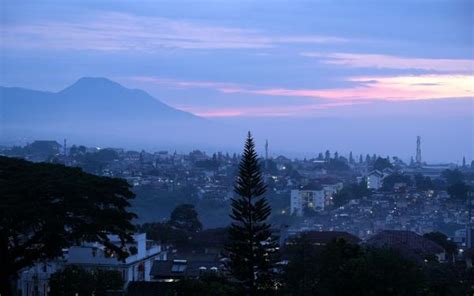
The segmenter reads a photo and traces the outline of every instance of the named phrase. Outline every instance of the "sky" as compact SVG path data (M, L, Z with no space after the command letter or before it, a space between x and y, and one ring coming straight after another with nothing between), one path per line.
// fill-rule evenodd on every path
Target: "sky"
M428 119L437 124L455 129L462 125L458 152L472 158L474 118L473 96L474 90L474 1L441 0L373 1L358 0L350 1L198 1L6 1L1 2L0 85L55 91L61 90L83 76L106 77L129 87L142 89L171 106L214 120L230 123L245 120L259 126L269 122L289 126L288 122L298 122L298 130L303 121L330 118L362 120L370 126L387 119L395 126ZM392 131L400 140L409 128ZM412 143L417 131L402 140ZM428 136L436 134L434 125ZM433 157L448 158L434 152ZM443 142L433 137L432 143ZM445 151L451 147L441 146ZM448 138L452 142L458 138Z

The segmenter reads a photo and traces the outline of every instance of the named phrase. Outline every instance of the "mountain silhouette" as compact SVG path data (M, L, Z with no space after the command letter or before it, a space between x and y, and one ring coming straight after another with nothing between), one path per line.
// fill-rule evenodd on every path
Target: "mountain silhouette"
M58 92L46 92L14 87L0 87L0 136L14 140L18 138L49 138L70 137L83 140L92 143L102 139L114 144L120 139L120 145L125 142L136 141L143 143L142 139L152 139L156 142L186 142L194 137L191 129L206 129L210 124L207 120L187 112L176 109L158 100L142 90L127 88L115 82L105 78L83 77L73 84Z
M126 88L119 84L105 78L91 78L87 77L80 79L72 85L57 93L36 91L19 88L0 87L1 94L0 101L2 108L1 122L6 127L37 126L44 126L66 124L89 124L93 122L110 125L114 124L123 125L146 121L150 124L162 121L190 121L203 120L191 114L171 107L163 103L141 90Z

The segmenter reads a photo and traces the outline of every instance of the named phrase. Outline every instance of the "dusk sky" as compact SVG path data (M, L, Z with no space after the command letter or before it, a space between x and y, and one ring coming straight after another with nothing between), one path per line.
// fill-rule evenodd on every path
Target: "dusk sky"
M0 85L55 91L61 90L83 76L106 77L129 87L142 89L171 106L213 119L226 120L282 117L298 119L328 117L378 119L391 115L400 117L421 115L436 118L466 118L464 130L471 134L464 135L463 154L473 148L473 96L474 90L473 1L432 1L90 1L1 1L1 70ZM431 104L418 104L419 100L440 102Z

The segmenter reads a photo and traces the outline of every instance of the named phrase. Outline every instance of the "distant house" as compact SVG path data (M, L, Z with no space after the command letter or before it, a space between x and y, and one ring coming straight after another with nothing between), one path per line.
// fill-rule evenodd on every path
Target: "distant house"
M52 274L63 269L65 262L65 258L60 258L56 260L51 260L47 262L40 262L28 268L26 268L19 272L16 287L18 292L14 295L23 296L28 296L32 295L39 296L48 296L50 289L49 284L49 280Z
M204 275L211 273L221 273L224 269L223 263L215 258L211 258L207 255L202 258L188 258L167 260L154 262L150 274L152 281L169 282L178 281L182 279L196 279Z
M384 174L381 172L377 170L372 170L367 176L367 188L370 189L377 190L381 188L383 184L383 182Z
M281 155L277 157L274 160L274 161L277 165L278 164L286 165L291 163L291 160L288 158L284 156Z
M319 179L318 183L319 182L323 188L327 197L327 198L331 198L331 197L343 188L343 183L333 178L322 178L324 179Z
M401 255L407 258L417 260L415 261L421 262L431 257L435 256L440 261L445 261L446 257L445 250L438 244L412 231L392 230L384 230L373 236L366 241L367 245L381 248L384 247L398 251Z
M406 191L408 186L407 183L403 182L398 182L394 184L393 188L394 192L404 192Z
M95 243L87 243L80 246L71 247L68 252L67 259L67 264L72 264L80 266L87 269L105 268L120 271L125 284L131 281L149 281L151 268L155 260L166 260L167 256L166 252L162 250L161 246L148 241L145 233L134 235L135 243L126 247L136 247L137 253L126 258L125 261L118 260L113 254L108 254L102 245ZM119 244L119 239L115 236L110 236L111 243Z
M118 260L114 255L109 253L105 250L104 246L98 243L85 243L79 246L73 246L64 252L63 257L45 262L38 263L31 267L23 270L19 273L19 277L17 281L17 294L23 296L45 296L49 295L49 280L52 274L61 270L68 265L76 265L88 270L102 269L119 271L122 275L125 285L133 281L151 281L150 274L152 265L155 260L167 260L167 253L161 249L161 246L146 240L146 234L134 234L135 243L127 245L128 248L134 247L137 251L137 253L126 258L125 261ZM119 244L118 237L112 235L108 237L112 243Z

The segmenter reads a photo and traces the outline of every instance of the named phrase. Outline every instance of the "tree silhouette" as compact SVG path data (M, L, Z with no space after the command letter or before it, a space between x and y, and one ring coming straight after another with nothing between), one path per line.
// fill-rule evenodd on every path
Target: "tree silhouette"
M90 175L77 168L69 168L62 165L43 163L33 163L19 159L0 157L0 295L11 295L10 283L19 270L32 265L38 261L62 256L62 249L83 241L99 242L122 259L129 255L130 251L125 248L126 243L133 242L134 225L130 222L137 216L127 211L128 200L135 196L129 189L130 185L124 180ZM122 243L118 245L111 243L107 234L116 234Z
M177 229L193 232L196 232L202 230L202 225L198 218L198 215L195 209L194 205L188 204L179 205L172 211L171 216L169 221L169 225Z
M227 266L232 276L241 282L248 295L252 295L261 294L270 291L274 286L272 272L276 258L277 244L271 233L270 226L266 221L272 211L265 197L263 196L266 190L258 163L258 157L255 150L255 145L252 137L249 131L245 145L234 190L239 197L232 199L232 211L230 215L233 221L229 229L229 243L225 246L230 259Z

